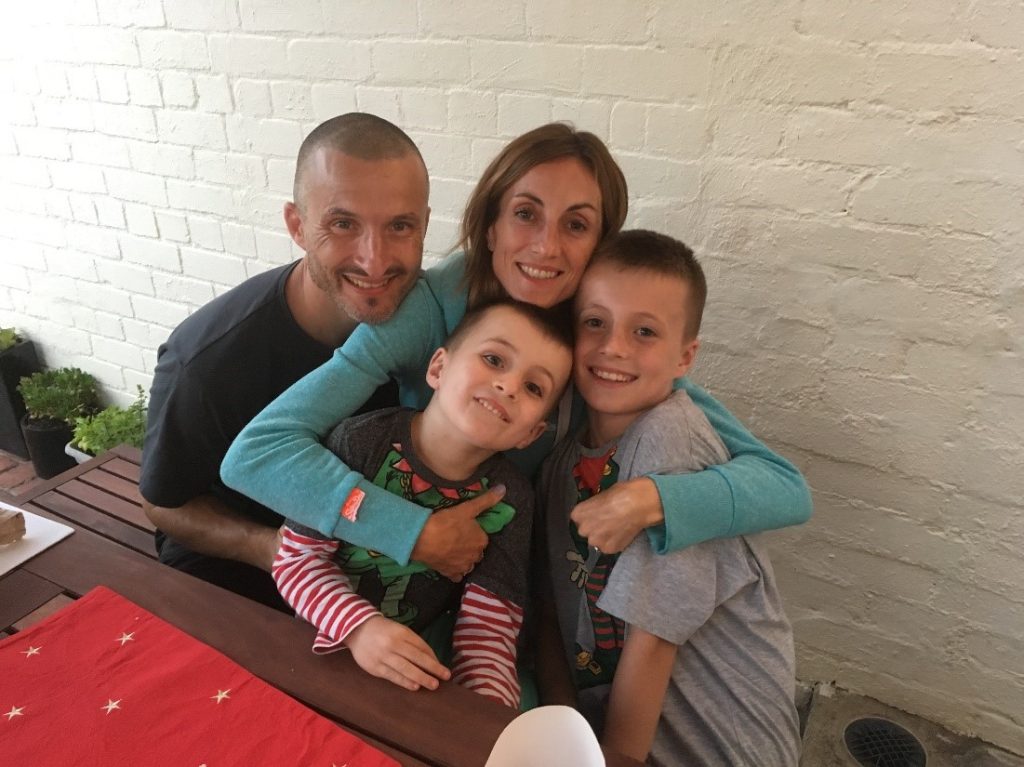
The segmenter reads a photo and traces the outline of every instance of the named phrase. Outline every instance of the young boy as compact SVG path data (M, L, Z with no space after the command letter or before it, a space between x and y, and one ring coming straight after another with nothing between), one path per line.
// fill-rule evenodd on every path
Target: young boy
M533 492L530 483L498 452L526 446L544 431L546 417L569 381L572 355L571 326L549 311L507 300L468 313L428 364L426 379L434 393L424 412L396 407L343 421L330 436L327 445L347 463L376 484L421 505L441 510L501 484L506 488L502 501L476 518L491 539L483 557L461 585L416 562L403 567L390 558L287 521L272 572L282 596L297 613L319 629L312 650L321 654L347 646L362 669L410 689L436 688L439 680L449 679L515 708L519 705L520 690L515 668L517 639L523 616L532 523ZM458 603L452 642L452 669L450 674L418 632L424 632Z
M766 552L757 536L715 540L661 556L654 555L646 536L639 536L619 555L603 555L582 539L568 516L575 504L619 481L647 474L696 471L729 459L724 446L701 412L683 391L673 391L673 380L686 374L695 358L706 289L703 273L689 248L668 236L633 230L606 241L594 255L575 298L574 380L588 407L588 422L580 434L561 443L543 467L539 492L557 623L551 610L538 661L543 702L577 703L608 747L655 765L754 765L768 767L797 764L799 743L794 700L793 640Z

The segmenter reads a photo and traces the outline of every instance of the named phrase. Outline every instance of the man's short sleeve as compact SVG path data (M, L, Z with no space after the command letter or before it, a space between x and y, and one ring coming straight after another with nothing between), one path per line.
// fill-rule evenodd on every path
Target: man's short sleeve
M219 479L220 458L226 450L228 442L219 427L218 414L204 391L204 383L199 376L188 375L175 360L166 360L158 364L152 385L140 481L140 491L144 498L154 505L173 508L184 504L193 498L208 492Z

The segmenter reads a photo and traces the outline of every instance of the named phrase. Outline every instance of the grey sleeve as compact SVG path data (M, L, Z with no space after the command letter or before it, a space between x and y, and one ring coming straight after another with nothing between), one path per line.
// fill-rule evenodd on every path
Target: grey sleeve
M716 541L661 555L655 554L644 536L638 536L618 558L597 606L610 614L676 645L683 645L710 617L718 605Z
M680 474L700 471L710 466L727 462L731 456L702 411L691 401L685 392L680 391L636 421L630 428L622 441L627 451L620 457L626 465L626 475L620 479L628 479L649 474Z

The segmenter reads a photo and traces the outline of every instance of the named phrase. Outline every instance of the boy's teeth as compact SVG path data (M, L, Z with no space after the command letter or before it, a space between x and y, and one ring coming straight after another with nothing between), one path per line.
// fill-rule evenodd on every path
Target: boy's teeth
M482 407L496 416L504 420L504 417L501 412L500 412L487 402L483 400L477 400Z
M614 382L620 382L625 383L631 381L632 377L627 375L594 369L592 371L595 376L603 380Z
M537 279L550 279L558 276L559 272L556 271L539 269L521 264L520 269L529 277Z

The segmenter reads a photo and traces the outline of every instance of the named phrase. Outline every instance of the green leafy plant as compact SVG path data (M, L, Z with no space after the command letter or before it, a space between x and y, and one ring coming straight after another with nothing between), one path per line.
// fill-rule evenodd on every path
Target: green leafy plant
M22 378L18 386L30 419L63 421L73 426L76 418L94 413L98 407L98 393L96 379L91 375L77 368L69 367L42 371Z
M98 455L122 443L141 448L145 432L146 422L146 394L140 385L137 398L128 408L112 405L93 415L78 418L75 423L73 444L81 450L94 455Z
M4 328L0 327L0 353L14 346L20 342L21 338L16 332L14 328Z

